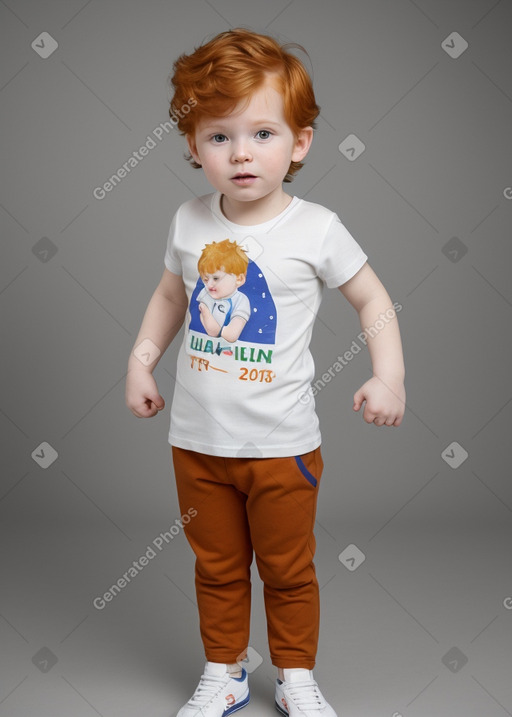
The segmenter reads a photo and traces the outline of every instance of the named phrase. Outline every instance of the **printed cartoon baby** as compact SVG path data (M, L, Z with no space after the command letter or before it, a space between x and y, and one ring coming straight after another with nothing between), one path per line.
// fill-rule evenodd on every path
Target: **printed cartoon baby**
M243 248L235 242L227 239L220 242L213 242L205 246L198 262L198 271L205 286L198 295L200 318L206 332L210 336L221 337L229 342L235 342L238 338L250 317L250 303L248 297L237 289L245 282L249 260Z

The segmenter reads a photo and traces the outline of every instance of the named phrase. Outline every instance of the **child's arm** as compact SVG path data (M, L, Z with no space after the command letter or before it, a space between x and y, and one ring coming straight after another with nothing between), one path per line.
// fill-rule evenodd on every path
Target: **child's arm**
M230 321L228 325L221 328L220 324L216 322L205 303L199 303L200 320L209 336L220 337L231 343L235 342L239 337L248 320L240 316L234 316Z
M349 281L339 287L340 291L356 310L363 330L376 327L377 331L373 331L371 336L366 331L366 340L372 362L373 376L354 395L354 410L358 411L366 400L363 417L366 422L377 425L400 426L405 410L405 393L404 382L405 372L399 328L392 302L385 288L367 262ZM384 321L381 315L386 315Z
M221 333L221 337L231 343L235 342L239 337L247 322L247 320L240 316L234 316L231 320L228 326L222 328Z
M182 325L188 305L186 293L182 277L172 273L165 269L162 277L148 305L136 340L129 359L125 394L126 404L137 417L152 417L165 407L164 399L159 393L156 382L152 375L154 369ZM161 352L150 362L139 360L133 352L145 339L149 339ZM151 358L151 348L148 356ZM152 349L156 354L156 349Z
M199 311L200 317L201 322L206 332L210 336L215 337L219 336L221 328L220 324L214 319L209 308L204 302L200 302L198 307Z

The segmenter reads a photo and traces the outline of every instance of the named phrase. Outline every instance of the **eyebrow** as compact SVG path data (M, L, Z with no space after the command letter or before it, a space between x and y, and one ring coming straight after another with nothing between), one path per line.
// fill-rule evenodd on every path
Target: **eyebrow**
M265 125L270 126L279 127L281 123L271 120L263 118L264 119L251 120L251 126L260 126ZM227 126L223 121L221 117L218 122L213 123L205 125L202 129L202 131L210 130L214 128L217 129L225 129Z

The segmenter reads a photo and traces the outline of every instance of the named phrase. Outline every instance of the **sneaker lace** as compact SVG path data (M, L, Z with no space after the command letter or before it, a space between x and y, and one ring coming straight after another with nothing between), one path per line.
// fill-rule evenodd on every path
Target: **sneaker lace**
M189 701L190 706L195 707L205 706L209 701L216 697L222 688L226 683L226 678L212 675L207 675L203 674L195 691Z
M306 680L299 683L287 684L287 690L294 703L303 710L322 710L325 706L325 701L319 690L318 686L315 680Z

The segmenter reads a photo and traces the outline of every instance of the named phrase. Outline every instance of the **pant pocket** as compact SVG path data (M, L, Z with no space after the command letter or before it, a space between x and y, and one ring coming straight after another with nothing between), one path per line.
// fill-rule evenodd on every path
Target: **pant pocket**
M294 456L295 461L299 469L302 474L309 482L309 483L315 487L317 486L317 479L308 469L305 464L301 456Z

